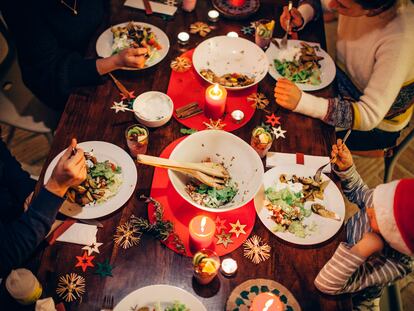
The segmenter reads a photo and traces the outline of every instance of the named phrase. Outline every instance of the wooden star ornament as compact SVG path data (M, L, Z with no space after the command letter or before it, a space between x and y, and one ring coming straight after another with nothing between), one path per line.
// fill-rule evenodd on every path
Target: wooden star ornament
M275 125L280 125L280 117L275 116L275 114L273 113L270 115L265 115L266 119L265 123L269 124L273 127L275 127Z
M225 219L221 219L218 215L215 220L216 228L216 230L219 234L223 229L226 230L227 228L225 224L227 220Z
M215 120L210 119L209 122L210 123L204 122L203 123L206 127L206 129L211 130L223 130L226 125L227 124L223 123L221 119Z
M170 66L173 71L180 72L185 72L192 68L192 62L189 58L184 56L185 57L177 57L171 62Z
M223 229L222 232L216 236L218 240L216 243L218 245L222 244L224 248L227 248L229 243L230 244L234 242L231 239L231 233L225 233L225 232Z
M121 97L121 100L130 99L134 99L136 96L134 94L135 91L126 92L128 93L128 96L124 95L126 94L120 93Z
M129 111L133 111L132 109L128 108L128 105L124 104L123 101L119 101L121 102L114 102L112 107L111 105L111 109L116 111L115 112L115 113Z
M94 256L88 256L88 252L86 250L83 255L84 256L76 256L76 258L78 261L75 267L80 267L84 273L86 271L88 267L94 267L94 265L92 262L92 260L96 257Z
M96 242L88 246L84 246L82 249L82 250L86 250L89 256L94 253L99 253L97 254L101 253L99 251L99 247L104 243L100 243Z
M281 138L279 137L285 138L284 132L285 134L287 131L282 129L280 125L279 127L273 127L272 129L276 139Z
M242 225L238 219L236 223L230 223L230 225L232 228L229 232L229 233L233 233L235 234L237 238L242 234L246 234L245 230L243 229L248 225Z
M112 273L113 267L110 265L108 257L104 262L100 263L97 263L97 268L94 272L94 274L97 274L101 276L99 277L109 277L107 276L113 277Z

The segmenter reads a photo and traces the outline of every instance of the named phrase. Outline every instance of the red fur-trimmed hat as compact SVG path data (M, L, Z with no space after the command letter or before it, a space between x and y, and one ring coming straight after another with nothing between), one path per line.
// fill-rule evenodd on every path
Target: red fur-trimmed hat
M380 185L375 188L373 196L373 203L377 222L381 234L391 247L402 253L410 256L414 256L414 179L403 179Z

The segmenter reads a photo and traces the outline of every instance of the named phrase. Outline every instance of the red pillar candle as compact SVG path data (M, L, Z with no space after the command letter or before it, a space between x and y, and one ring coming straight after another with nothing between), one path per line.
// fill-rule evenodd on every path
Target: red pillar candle
M250 311L282 311L284 310L284 306L282 302L280 301L279 297L271 293L267 292L266 293L262 293L254 297L252 304L250 308Z
M208 248L212 244L216 227L215 222L210 218L206 216L200 215L195 217L190 221L189 226L190 240L190 244L193 249L199 250L204 248Z
M225 111L226 102L227 96L227 92L225 88L216 83L216 84L210 86L206 89L205 98L206 102L204 108L204 112L207 117L216 120L222 117Z
M246 1L247 0L229 0L229 2L232 6L239 7L244 5Z

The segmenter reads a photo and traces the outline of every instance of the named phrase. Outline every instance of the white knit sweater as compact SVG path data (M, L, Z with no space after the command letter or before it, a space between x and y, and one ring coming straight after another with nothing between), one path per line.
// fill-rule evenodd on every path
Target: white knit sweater
M346 72L363 94L358 102L352 103L354 115L353 128L359 130L370 130L376 127L386 131L399 131L407 125L412 115L412 109L392 120L383 120L397 96L402 86L414 82L414 6L410 0L409 4L400 6L396 14L392 14L388 11L374 17L351 17L340 15L338 22L337 57L337 64L343 67ZM328 100L302 92L302 97L297 107L294 111L317 118L324 119L328 110ZM305 4L299 7L306 23L313 19L314 11L310 5ZM324 0L325 4L330 0Z

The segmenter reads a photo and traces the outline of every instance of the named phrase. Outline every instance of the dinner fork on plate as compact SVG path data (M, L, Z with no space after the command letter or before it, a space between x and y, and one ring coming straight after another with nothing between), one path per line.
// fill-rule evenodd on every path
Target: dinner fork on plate
M330 159L329 162L321 166L316 172L314 176L314 180L316 181L320 181L321 175L322 172L325 167L333 162L336 159ZM346 141L350 135L352 131L353 130L349 129L348 130L343 139L342 143L345 144Z
M114 297L111 295L105 295L104 298L101 310L99 311L113 311L114 307Z
M290 26L291 20L290 13L293 6L292 0L291 2L290 0L288 6L289 18L287 22L286 32L284 37L282 39L280 43L281 49L286 49L287 47L288 37L290 30Z

